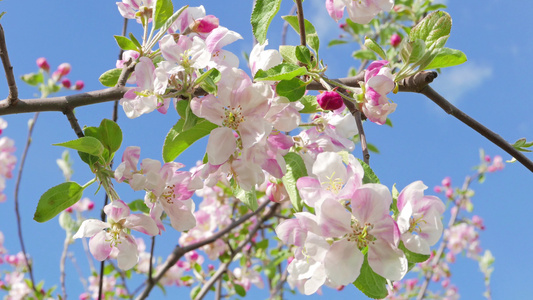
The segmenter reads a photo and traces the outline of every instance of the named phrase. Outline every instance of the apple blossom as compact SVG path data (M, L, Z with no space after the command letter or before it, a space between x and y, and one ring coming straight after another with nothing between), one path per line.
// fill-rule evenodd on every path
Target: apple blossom
M385 66L390 62L382 60L381 61L373 61L365 71L364 82L364 94L362 106L362 111L369 120L380 125L385 124L388 115L395 111L397 104L388 102L389 100L386 95L394 89L395 85L393 76L391 73L391 69Z
M227 50L221 48L242 38L242 36L238 33L227 29L227 28L220 26L211 31L205 40L206 49L211 55L211 61L209 65L210 68L218 68L219 66L223 66L231 68L237 68L239 65L239 60L237 56L231 52Z
M152 11L155 1L151 0L122 0L122 2L116 2L118 9L120 13L124 18L131 19L137 19L137 23L141 23L141 19L144 17L149 18L152 16Z
M321 108L325 110L336 110L340 108L344 105L342 97L335 91L326 91L322 93L320 93L317 97L317 101Z
M265 40L264 44L256 44L250 53L249 58L249 66L253 78L259 69L261 69L265 71L283 62L283 60L280 54L277 50L265 50L265 48L268 44L268 40Z
M118 252L117 259L119 268L125 270L132 268L138 261L138 252L135 240L126 230L135 230L153 236L159 233L156 223L148 216L141 214L130 214L130 210L126 203L121 200L116 200L104 207L104 211L108 218L108 222L104 222L94 219L85 220L81 225L78 231L72 238L90 237L89 248L92 255L98 260L103 261L109 257L113 248L117 248Z
M435 245L442 235L443 227L441 218L445 208L444 204L438 197L432 196L424 196L424 190L428 188L420 181L416 181L404 188L400 193L398 197L397 204L399 212L397 223L401 234L401 238L406 248L413 252L428 255L431 253L430 246Z
M342 18L344 9L346 8L350 18L353 22L361 24L367 24L379 13L383 11L390 11L394 5L394 0L326 0L326 8L331 17L336 21L340 20Z

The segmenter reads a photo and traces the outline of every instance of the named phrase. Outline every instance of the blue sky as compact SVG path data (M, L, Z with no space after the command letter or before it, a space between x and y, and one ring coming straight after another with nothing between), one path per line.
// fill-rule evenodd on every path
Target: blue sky
M443 70L432 87L464 111L511 142L523 137L533 140L533 105L529 72L533 67L532 61L528 58L533 52L533 27L529 25L532 2L524 0L513 1L487 0L481 4L477 1L446 1L453 20L452 34L446 46L464 51L469 61L461 66ZM53 69L63 62L72 64L71 80L85 80L85 91L102 89L98 79L101 73L114 67L118 52L113 36L121 33L123 21L113 1L69 1L5 0L0 3L0 11L8 12L0 19L6 35L8 49L16 77L36 70L35 61L38 57L46 57ZM383 184L391 187L395 182L399 189L416 180L423 180L430 188L438 184L446 176L450 176L454 184L461 185L465 175L472 174L471 166L478 164L478 152L481 147L490 155L509 156L469 128L442 111L422 95L401 94L390 96L399 106L391 116L394 128L367 123L365 129L370 142L379 147L381 153L371 155L371 165ZM507 165L503 172L491 175L483 185L473 184L476 194L473 199L476 214L484 218L487 230L481 234L482 247L491 250L496 259L492 287L493 299L525 299L533 293L528 271L533 268L533 260L530 254L533 244L529 230L533 227L531 186L533 175L524 167L516 163ZM63 234L58 228L56 219L42 225L31 220L40 195L49 188L64 181L55 161L64 150L51 144L74 139L75 135L62 113L41 113L36 127L21 187L22 218L28 251L34 256L36 277L45 280L47 286L59 283L59 271L55 262L59 261ZM133 145L142 146L141 156L161 160L161 145L168 130L177 120L175 111L162 116L156 112L130 121L120 110L119 123L125 134L120 156L125 147ZM329 49L324 46L339 34L338 26L326 13L323 0L309 0L304 3L306 17L314 23L322 42L321 57L329 67L327 74L330 78L346 76L348 66L357 64L351 57L355 44L346 44ZM221 25L240 33L245 38L231 45L230 49L238 55L253 48L249 15L253 1L231 0L231 11L227 1L174 1L177 8L179 4L204 5L208 14L219 16ZM461 258L452 268L453 279L464 299L482 299L483 281L476 263ZM19 250L14 221L12 200L14 180L9 180L6 189L8 201L0 204L0 229L6 236L6 247L12 254ZM34 114L2 116L10 125L3 133L15 140L18 158L22 152L27 132L27 122ZM112 102L78 109L76 113L81 126L97 126L103 117L111 118ZM91 174L81 161L75 158L73 180L84 183L90 179ZM167 231L164 238L168 244L158 243L157 253L164 257L176 243L178 234ZM271 49L279 44L282 23L278 15L268 35ZM81 287L76 281L75 269L68 265L70 296L78 293ZM325 288L326 295L352 299L356 288L349 287L340 293ZM37 92L18 80L20 98L34 98ZM191 167L200 157L193 151L187 151L178 160ZM103 203L103 194L93 195L94 190L85 194L98 205ZM124 188L118 192L131 200L143 197ZM0 75L0 97L7 97L8 91L4 78ZM293 1L285 0L279 15L288 14ZM298 43L297 36L289 31L289 42ZM130 21L130 31L139 32L139 26ZM255 291L260 299L266 298L265 294ZM243 58L240 67L247 69ZM361 158L358 147L354 154Z

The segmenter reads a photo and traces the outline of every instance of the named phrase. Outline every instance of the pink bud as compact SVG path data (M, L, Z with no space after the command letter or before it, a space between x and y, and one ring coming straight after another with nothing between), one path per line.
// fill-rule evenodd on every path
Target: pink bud
M448 198L452 198L453 194L453 190L451 189L447 189L445 193L445 196Z
M73 212L73 208L72 207L68 207L65 211L68 213L72 213Z
M214 270L215 266L214 268L214 265L210 264L209 263L208 268L210 271Z
M71 67L69 63L63 63L59 65L57 71L63 76L65 76L69 74L71 69Z
M486 163L487 162L490 162L491 161L491 157L489 155L485 155L484 159Z
M78 90L80 90L84 88L84 82L80 80L79 80L77 81L76 81L75 85L75 89Z
M340 23L339 26L339 28L344 30L347 24L345 23Z
M401 43L402 39L400 35L396 33L395 33L391 36L390 41L391 45L394 47L396 47Z
M343 104L343 100L341 96L335 91L325 91L317 96L317 101L321 108L325 110L335 110L340 108Z
M47 61L44 57L40 57L42 58L38 58L36 61L38 67L46 71L47 72L49 72L50 68L50 67Z
M61 83L65 89L66 87L68 90L71 86L71 81L69 79L65 78L63 79L62 79Z
M194 30L192 30L198 33L209 33L214 29L219 27L219 19L212 15L208 15L204 17L196 20L195 19Z
M90 201L87 206L87 208L88 210L92 210L94 207L94 202Z
M439 193L443 192L442 191L441 187L439 186L435 186L434 188L434 192Z
M190 260L195 261L199 258L199 256L197 252L192 252L189 256Z
M476 215L475 214L472 218L472 223L481 230L484 230L485 228L484 223L482 218Z
M343 285L340 286L336 288L337 291L341 291L346 287Z
M443 182L441 182L443 186L448 187L452 186L451 185L451 179L450 177L446 177L441 181Z

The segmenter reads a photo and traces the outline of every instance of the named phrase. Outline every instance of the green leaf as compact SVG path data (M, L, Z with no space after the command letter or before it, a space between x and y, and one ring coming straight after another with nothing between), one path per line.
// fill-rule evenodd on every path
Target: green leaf
M364 46L373 51L383 59L386 60L387 58L387 57L384 51L380 46L378 43L377 43L372 39L368 37L365 37L365 41Z
M0 20L6 12L4 11L5 12L1 12L0 15Z
M442 37L449 35L451 31L452 20L449 14L445 12L441 11L436 11L429 14L412 29L409 34L409 40L412 41L419 39L423 40L426 44L428 48Z
M359 161L362 166L364 170L363 184L372 183L380 183L379 178L378 178L370 167L370 166L360 159L357 158L358 162Z
M114 37L119 47L124 50L133 50L138 51L138 48L135 43L126 37L122 36L115 35Z
M294 209L298 212L302 211L303 207L303 202L296 187L296 183L299 178L307 176L307 170L304 162L302 158L297 153L291 152L284 156L286 164L287 171L285 175L283 176L282 181L285 187L290 198L291 203Z
M293 78L289 80L283 80L279 82L276 86L276 93L280 96L287 97L291 103L298 100L304 96L306 91L306 83L301 80L297 78Z
M298 112L302 113L314 113L318 112L323 111L317 102L316 97L317 96L310 95L306 95L299 99L299 101L304 105L303 109Z
M256 0L251 17L252 30L255 37L261 45L265 43L268 28L272 20L279 10L281 2L281 0Z
M84 128L85 136L93 137L99 140L102 144L108 151L108 156L103 155L105 159L111 158L116 151L120 148L122 141L122 132L118 124L111 120L107 119L103 119L101 122L99 127L88 127Z
M153 29L156 30L162 27L173 14L174 9L173 8L172 0L156 0L156 1L153 12Z
M379 275L374 272L371 268L368 263L367 255L365 255L363 264L361 268L361 272L359 276L354 283L355 286L368 297L374 299L381 299L385 298L388 294L387 287L386 289L387 283L386 279Z
M155 44L158 41L166 34L168 29L188 6L188 5L182 7L168 18L164 22L159 31L155 36L150 42L150 44L146 47L151 49ZM163 0L166 1L172 1L170 0Z
M108 87L112 87L116 86L122 70L121 68L117 68L106 71L99 78L100 83L105 86Z
M431 69L443 68L448 67L459 65L467 61L467 57L462 51L454 49L446 48L441 48L435 58L431 62L431 63L424 68L424 70Z
M295 55L299 62L303 63L303 64L311 66L312 64L312 56L310 50L306 46L298 45L300 46L296 46Z
M205 91L210 94L216 95L218 90L217 83L220 79L221 78L221 74L217 69L213 68L203 74L196 80L195 85L200 84L200 87Z
M54 144L52 145L57 146L61 146L72 149L77 150L81 152L96 156L101 157L104 151L104 147L102 143L96 138L90 136L86 136L77 139L62 143Z
M209 78L213 79L214 82L218 82L219 81L221 77L221 73L216 68L212 68L205 72L197 78L194 85L197 85L201 83L209 77Z
M206 120L202 119L193 127L187 130L181 130L183 125L183 121L181 120L174 126L171 129L167 135L163 147L163 158L164 162L169 162L174 160L185 150L198 140L207 135L214 129L218 127L218 126Z
M353 57L362 60L376 60L376 56L374 52L370 50L356 50L358 51L354 51L352 55Z
M307 74L307 70L305 67L301 67L297 65L288 63L283 63L269 69L266 71L258 70L254 78L255 81L274 81L289 80L295 77L300 76Z
M404 252L406 257L409 263L410 262L415 263L419 263L427 261L430 257L430 255L426 255L412 252L406 248L405 247L402 241L400 241L400 243L398 247L400 249Z
M231 186L232 190L234 196L242 202L249 208L253 211L257 211L258 205L255 188L254 188L250 191L243 190L236 182L233 177L230 181Z
M283 59L286 63L297 64L298 64L298 60L296 56L296 46L291 46L283 45L279 47L279 52Z
M130 40L134 43L137 48L138 49L142 49L142 46L132 33L129 33Z
M44 82L43 74L40 72L36 73L32 73L21 76L21 79L27 84L31 86L36 86Z
M44 193L40 198L34 215L34 220L38 222L45 222L51 219L61 212L74 204L81 199L84 188L75 182L65 182L63 183L51 188Z
M233 285L235 289L235 291L239 296L244 297L246 296L246 291L243 286L242 286L238 284L234 283Z
M319 39L315 29L311 22L307 21L306 19L304 23L306 38L306 42L308 46L312 48L318 55L319 45ZM289 23L294 30L299 34L300 34L299 25L297 16L293 16L292 15L288 16L283 16L282 18Z
M378 148L374 145L369 143L367 143L367 147L369 151L375 153L379 154L380 152Z
M345 44L348 43L347 41L343 40L333 39L335 40L331 40L328 44L328 47L331 47L335 45Z
M133 211L140 211L144 213L149 214L150 210L142 199L138 199L129 203L128 205L132 212Z

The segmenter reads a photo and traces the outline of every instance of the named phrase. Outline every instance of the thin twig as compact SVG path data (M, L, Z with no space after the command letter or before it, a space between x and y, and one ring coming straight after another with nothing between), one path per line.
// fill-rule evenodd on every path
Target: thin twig
M153 284L153 273L152 275L153 269L153 259L155 244L155 237L154 235L151 239L150 259L149 265L148 278L148 282L151 284Z
M471 128L508 153L533 173L533 162L527 158L524 154L517 150L500 136L489 129L454 106L429 86L427 86L419 92L426 96L440 107L447 113L453 116Z
M84 137L84 134L76 118L72 109L69 109L63 113L67 116L67 118L72 128L75 132L76 134L79 138Z
M431 263L431 267L429 271L425 273L424 280L418 294L416 300L420 300L424 299L426 291L433 273L433 269L437 266L443 254L447 244L447 240L443 239L440 244L439 248L436 253ZM462 193L460 200L455 202L455 208L457 209L452 210L452 214L448 224L447 228L451 228L455 224L460 208L461 203L466 200L466 195ZM472 181L472 177L467 176L463 185L462 190L466 191ZM476 175L478 176L481 174L479 173Z
M233 251L231 253L230 257L227 262L221 264L215 273L208 282L203 285L200 291L197 295L195 299L200 300L204 298L207 293L223 273L224 273L235 256L242 251L242 250L247 244L251 242L257 232L261 227L264 222L268 220L275 215L276 211L280 204L276 203L271 206L269 211L259 220L251 231L250 231L246 240L240 243L238 247Z
M219 280L217 282L215 293L215 300L219 300L221 299L222 287L222 278L219 278Z
M369 153L367 145L366 137L363 126L361 113L359 110L354 114L356 115L351 114L354 116L355 120L359 133L360 141L363 154L363 159L366 164L369 165L370 154Z
M19 189L20 185L25 162L29 148L31 144L32 138L32 133L39 114L40 113L35 113L35 114L29 125L28 134L25 147L22 155L17 177L14 194L15 213L17 221L18 235L21 247L22 252L24 256L25 262L28 268L28 272L32 283L32 288L37 295L39 293L36 289L35 283L33 275L33 269L31 263L29 262L23 239L21 220L19 210Z
M60 279L61 287L63 295L63 299L67 300L66 286L65 282L66 282L65 261L66 261L67 253L70 242L71 236L70 232L67 232L64 242L62 254L60 260Z
M105 265L105 260L103 260L100 265L99 280L98 296L98 300L102 300L103 292L102 294L103 286L103 277Z
M184 254L188 252L199 248L203 246L214 242L225 235L238 226L245 222L252 217L256 215L264 209L269 203L267 200L266 202L259 206L257 210L249 213L243 216L239 219L233 222L228 226L222 230L218 232L212 236L203 240L187 246L183 247L176 246L173 251L167 258L161 269L156 273L152 283L147 283L145 288L141 294L135 299L139 300L146 299L149 295L154 286L160 281L165 274Z
M4 32L3 28L0 23L0 57L3 64L7 82L8 83L9 93L7 100L8 105L14 105L18 100L18 91L13 71L13 67L10 62L6 44Z
M305 25L305 21L302 2L301 0L295 0L295 3L297 7L297 15L299 27L300 35L300 43L302 46L306 46L306 38Z

